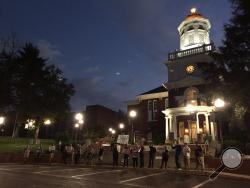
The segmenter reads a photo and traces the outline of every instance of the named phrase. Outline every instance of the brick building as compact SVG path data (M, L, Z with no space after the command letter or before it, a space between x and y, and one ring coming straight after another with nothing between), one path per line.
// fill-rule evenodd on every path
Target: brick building
M192 8L190 14L185 17L185 18L178 27L178 31L180 36L180 50L169 53L168 58L165 64L168 70L168 81L162 86L137 96L135 101L128 103L128 110L134 109L138 111L138 116L134 121L135 132L142 134L147 139L149 139L151 133L155 137L164 134L166 143L175 139L182 142L193 143L197 141L204 142L205 138L209 139L212 142L217 142L220 138L220 130L215 117L216 112L219 110L215 103L215 96L208 97L206 90L205 91L207 84L203 77L202 73L198 67L199 64L207 65L214 62L212 54L216 53L214 46L210 41L210 37L209 34L211 26L210 21L197 12L196 8Z

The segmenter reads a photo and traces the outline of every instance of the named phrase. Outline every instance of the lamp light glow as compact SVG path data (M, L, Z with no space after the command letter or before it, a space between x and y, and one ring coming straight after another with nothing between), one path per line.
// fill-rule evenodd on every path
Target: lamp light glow
M137 114L135 110L131 110L129 113L129 116L133 118L137 116Z
M224 107L225 105L225 104L224 100L223 100L219 98L215 100L214 103L215 107L220 108Z

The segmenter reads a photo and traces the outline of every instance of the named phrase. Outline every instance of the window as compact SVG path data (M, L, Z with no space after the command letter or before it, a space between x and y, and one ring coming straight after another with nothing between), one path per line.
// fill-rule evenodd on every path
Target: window
M169 107L169 103L168 96L165 100L165 109Z
M195 36L191 35L189 37L189 45L193 44L194 42L194 37Z
M199 34L199 41L200 43L204 43L204 35L203 34Z
M186 104L188 104L197 105L198 91L198 89L194 87L189 87L191 88L187 88L184 93L185 98L186 102Z
M152 100L148 100L148 121L152 121L152 110L153 112L152 108L153 110L153 105Z
M153 118L151 119L156 120L157 118L157 100L153 100L153 115L152 113Z

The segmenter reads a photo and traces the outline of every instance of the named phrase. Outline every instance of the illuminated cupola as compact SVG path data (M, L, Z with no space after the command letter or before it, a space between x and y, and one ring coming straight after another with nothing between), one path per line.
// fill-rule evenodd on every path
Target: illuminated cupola
M205 44L210 44L209 33L211 26L211 25L208 19L204 18L201 14L198 13L196 8L191 8L190 13L185 19L179 26L178 29L180 36L180 50L184 50L204 45Z

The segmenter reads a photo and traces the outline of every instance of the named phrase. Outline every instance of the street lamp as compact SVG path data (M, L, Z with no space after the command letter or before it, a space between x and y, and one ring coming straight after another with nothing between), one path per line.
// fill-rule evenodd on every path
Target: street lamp
M217 108L221 108L225 106L225 101L219 98L217 98L214 102L215 107Z
M82 120L83 120L83 114L82 113L78 113L75 115L75 119L79 121Z
M137 116L137 112L135 110L131 110L129 113L129 117L131 117L131 125L132 129L133 143L135 143L135 136L134 127L132 119L133 119Z
M124 127L125 127L123 123L120 123L119 126L120 129L124 129Z
M45 125L51 125L51 120L50 119L46 119L44 122Z
M75 123L74 127L77 128L79 128L81 126L77 123Z
M0 119L0 125L4 124L5 120L5 118L1 116Z
M110 132L113 134L117 133L116 132L114 129Z
M111 131L113 130L110 126L109 131L109 132L113 132Z

